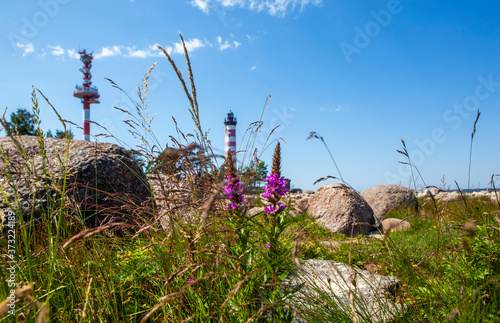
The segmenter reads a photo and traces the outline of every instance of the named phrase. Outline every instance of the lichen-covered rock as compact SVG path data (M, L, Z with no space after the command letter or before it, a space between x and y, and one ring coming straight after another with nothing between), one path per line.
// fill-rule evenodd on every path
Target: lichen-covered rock
M364 190L359 194L366 200L373 210L378 225L380 225L389 212L402 207L410 206L416 210L418 207L418 202L413 190L407 188L399 185L387 184L389 185L380 185Z
M315 194L309 199L308 204L307 213L315 217L319 223L321 223L327 228L336 233L342 233L348 236L356 236L362 233L367 234L375 229L375 219L370 205L355 191L351 188L339 183L327 184L319 188Z
M73 139L68 146L67 141L63 139L51 138L45 138L43 142L45 158L43 157L38 136L21 136L16 139L8 137L0 138L0 178L2 182L2 189L6 194L7 200L13 206L17 190L19 198L19 205L25 219L29 219L32 213L36 217L59 201L63 191L68 202L75 203L84 216L88 210L97 214L98 218L93 218L91 223L86 219L88 224L95 225L104 220L104 216L109 216L112 212L118 217L124 214L131 215L131 211L125 207L139 206L150 199L150 188L147 180L142 170L125 149L110 143L95 143ZM5 210L9 208L6 200L0 195L0 209Z

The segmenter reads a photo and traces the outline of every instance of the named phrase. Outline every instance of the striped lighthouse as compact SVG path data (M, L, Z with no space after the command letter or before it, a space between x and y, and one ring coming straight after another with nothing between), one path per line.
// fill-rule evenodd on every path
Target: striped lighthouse
M97 88L91 86L92 82L91 81L92 76L90 72L92 65L92 59L93 61L92 53L88 54L84 50L79 52L80 58L84 65L80 70L83 74L83 82L82 86L76 86L73 96L81 99L84 108L83 115L83 132L85 141L90 141L90 104L96 103L100 103L98 99L100 96Z
M231 109L224 121L225 127L225 155L226 157L229 152L234 153L236 150L236 126L237 122ZM235 156L232 157L235 158Z

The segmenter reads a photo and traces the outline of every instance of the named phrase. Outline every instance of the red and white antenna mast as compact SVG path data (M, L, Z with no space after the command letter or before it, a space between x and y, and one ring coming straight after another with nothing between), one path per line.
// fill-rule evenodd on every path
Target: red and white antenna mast
M79 70L83 73L83 83L81 87L77 85L74 91L74 97L80 98L83 105L84 110L83 119L83 128L84 140L90 141L90 104L96 103L100 103L98 99L100 96L97 88L91 86L92 82L91 81L92 76L90 72L92 65L92 59L93 61L92 53L88 54L84 50L79 52L80 56L80 60L84 63L84 67Z

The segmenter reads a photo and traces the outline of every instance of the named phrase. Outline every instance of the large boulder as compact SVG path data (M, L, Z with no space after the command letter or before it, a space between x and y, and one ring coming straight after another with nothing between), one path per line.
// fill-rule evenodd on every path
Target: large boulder
M51 138L45 138L43 142L45 158L43 158L38 136L21 136L16 138L4 137L0 139L0 181L9 203L13 206L17 190L19 197L19 205L25 220L30 218L32 211L35 217L43 213L43 209L53 207L62 197L64 181L66 183L65 194L67 203L74 203L73 207L77 208L82 215L96 214L97 218L86 218L87 225L95 225L102 221L111 214L116 218L121 218L125 214L132 214L131 209L142 204L150 199L150 188L147 180L142 170L126 150L114 144L108 143L95 143L73 139L68 146L67 141L63 139ZM6 212L9 207L3 195L0 198L0 210Z
M375 219L370 205L354 190L340 183L334 184L327 184L319 188L315 194L308 201L307 213L317 218L317 222L321 223L327 228L336 233L342 233L348 236L355 236L362 233L367 234L375 229Z
M304 197L294 202L294 208L300 212L304 212L307 210L309 203L310 198L308 197Z
M368 203L374 211L374 214L377 221L377 225L380 225L388 213L399 208L410 206L416 210L418 207L418 202L413 190L407 188L399 185L387 184L389 185L381 185L370 188L363 191L360 194Z
M316 319L320 318L329 322L341 322L355 320L361 322L385 322L392 321L401 315L406 309L399 304L395 303L392 299L399 281L396 277L378 275L330 260L322 260L310 259L301 262L295 273L290 275L285 282L292 288L297 288L301 285L301 289L288 300L291 307L302 310L306 314L298 314L292 322L297 323L305 323L314 317Z

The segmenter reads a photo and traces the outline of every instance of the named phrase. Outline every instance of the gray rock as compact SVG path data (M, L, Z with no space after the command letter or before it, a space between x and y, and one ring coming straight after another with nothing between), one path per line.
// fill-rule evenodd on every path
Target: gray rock
M352 318L354 314L358 322L383 322L390 321L399 316L402 312L401 306L393 302L390 297L399 281L396 277L375 275L365 270L355 269L345 264L327 260L320 260L310 259L302 262L298 268L297 273L289 277L285 282L296 288L301 284L305 285L291 298L290 305L295 309L309 311L324 318L328 322L342 321L346 318ZM307 322L302 314L298 314L294 321L298 323Z
M256 215L258 213L264 212L265 207L254 207L250 209L247 212L247 216L251 217Z
M411 206L416 210L418 207L418 202L416 197L412 190L399 185L379 185L362 191L360 194L368 203L374 211L374 215L377 221L377 225L381 224L387 214L392 211L402 207Z
M294 208L301 212L305 212L307 210L309 203L310 198L305 197L307 198L302 198L294 202Z
M167 175L157 172L147 175L147 178L150 183L155 203L155 218L163 229L169 230L171 226L171 219L174 210L183 215L183 217L188 218L191 213L192 209L187 207L179 207L179 204L189 205L191 194L190 186L187 181L177 180L174 175Z
M388 232L392 230L396 231L400 231L409 229L411 227L411 223L408 222L400 219L394 218L387 218L382 221L382 227L384 231L384 232Z
M354 190L340 183L334 184L327 184L319 188L315 194L309 199L307 212L314 217L327 228L336 233L342 233L348 236L356 236L362 233L367 233L371 231L375 228L375 219L370 205Z
M430 188L432 189L428 190L430 195L431 193L433 196L437 195L442 192L442 190L438 188Z
M3 188L9 202L13 203L16 189L19 194L21 210L26 220L30 218L33 209L35 218L46 211L41 210L52 206L60 201L65 178L66 182L65 194L67 203L74 203L74 208L79 208L82 214L91 214L86 212L98 213L98 218L86 218L87 224L94 225L111 215L116 218L130 218L130 214L150 198L150 187L142 170L126 150L114 144L106 143L95 143L78 140L72 140L68 149L66 140L54 138L44 138L44 143L46 158L43 159L37 136L20 136L16 142L10 137L0 138L0 157L0 177L3 181ZM0 195L0 208L5 211L9 208L4 198ZM26 153L25 157L20 153L20 148Z

